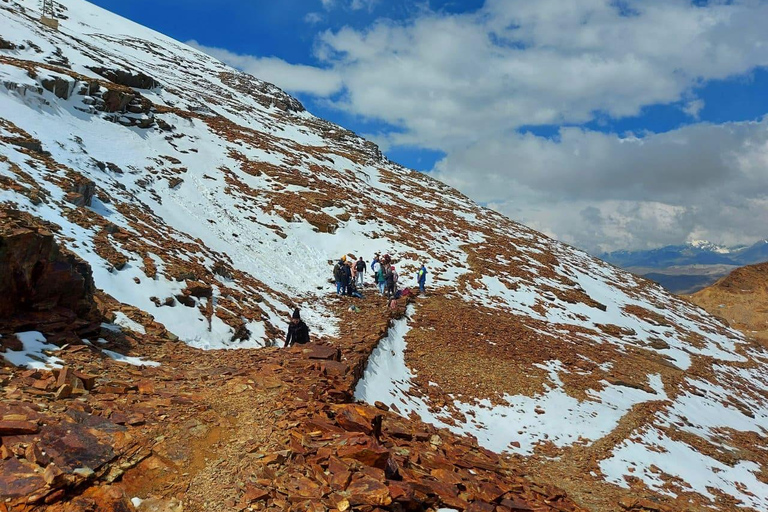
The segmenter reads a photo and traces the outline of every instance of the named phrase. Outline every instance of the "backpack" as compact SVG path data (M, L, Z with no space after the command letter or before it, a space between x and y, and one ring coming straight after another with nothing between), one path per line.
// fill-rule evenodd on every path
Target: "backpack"
M340 281L341 279L341 266L338 262L334 267L333 272L333 276L335 281Z
M365 269L365 263L361 260L359 260L356 264L356 268L357 272L363 272Z
M397 284L399 276L396 271L392 271L393 277L393 282Z

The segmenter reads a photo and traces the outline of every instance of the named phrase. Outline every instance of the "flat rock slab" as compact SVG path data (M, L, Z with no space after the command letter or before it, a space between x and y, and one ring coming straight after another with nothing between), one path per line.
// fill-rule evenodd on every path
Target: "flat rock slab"
M104 438L104 433L95 432L82 424L72 423L62 423L62 424L44 428L41 433L39 447L44 450L62 470L69 471L85 467L96 469L113 459L116 455L112 445L113 440L108 435Z
M0 460L0 498L7 499L18 498L30 495L46 487L46 484L41 473L35 473L35 466L23 463L15 458L11 458L6 460Z
M341 352L339 348L327 345L313 345L304 349L304 352L309 359L316 359L325 360L340 361L341 357Z
M40 429L36 422L22 421L2 420L0 423L0 436L13 436L33 434L37 433Z

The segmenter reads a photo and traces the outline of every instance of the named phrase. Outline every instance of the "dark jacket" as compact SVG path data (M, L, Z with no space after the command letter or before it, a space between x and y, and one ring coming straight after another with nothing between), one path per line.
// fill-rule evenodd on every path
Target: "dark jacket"
M348 265L343 265L341 269L340 270L340 277L339 281L343 284L348 284L351 279L351 270Z
M308 327L302 319L296 324L292 323L289 325L287 333L285 346L291 346L294 344L305 344L309 342L309 331Z
M334 267L333 272L334 280L337 282L341 281L341 268L343 264L339 262Z

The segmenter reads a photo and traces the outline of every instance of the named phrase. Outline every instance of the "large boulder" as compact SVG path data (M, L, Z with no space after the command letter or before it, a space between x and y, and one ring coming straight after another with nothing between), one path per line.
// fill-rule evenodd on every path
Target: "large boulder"
M21 326L32 327L47 334L57 334L64 329L83 334L99 323L99 313L93 298L95 288L90 266L74 254L58 246L51 231L52 226L26 213L14 210L0 211L0 266L3 270L0 274L0 331Z

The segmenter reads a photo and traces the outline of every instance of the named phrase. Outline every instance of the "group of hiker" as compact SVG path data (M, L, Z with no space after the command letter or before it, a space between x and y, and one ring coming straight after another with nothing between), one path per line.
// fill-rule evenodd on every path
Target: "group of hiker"
M365 287L365 275L368 271L369 265L361 256L356 260L348 258L344 254L334 266L333 271L333 276L336 286L336 294L341 295L362 298L362 292ZM400 296L410 294L410 288L398 289L399 276L389 254L376 253L370 265L370 269L373 279L381 295L387 297L391 307L396 307L396 301ZM304 344L309 342L309 330L306 324L300 317L300 309L294 309L286 336L285 346L289 347L295 344ZM425 293L427 269L423 263L417 272L417 281L420 293Z
M337 294L361 298L365 282L364 278L369 266L361 255L358 260L350 259L345 255L334 265L333 274ZM410 293L410 289L398 290L399 276L389 254L381 255L377 252L370 264L370 268L374 282L382 296L389 298L398 298L399 294L406 290ZM423 263L417 273L417 281L420 293L425 293L425 289L427 270Z

